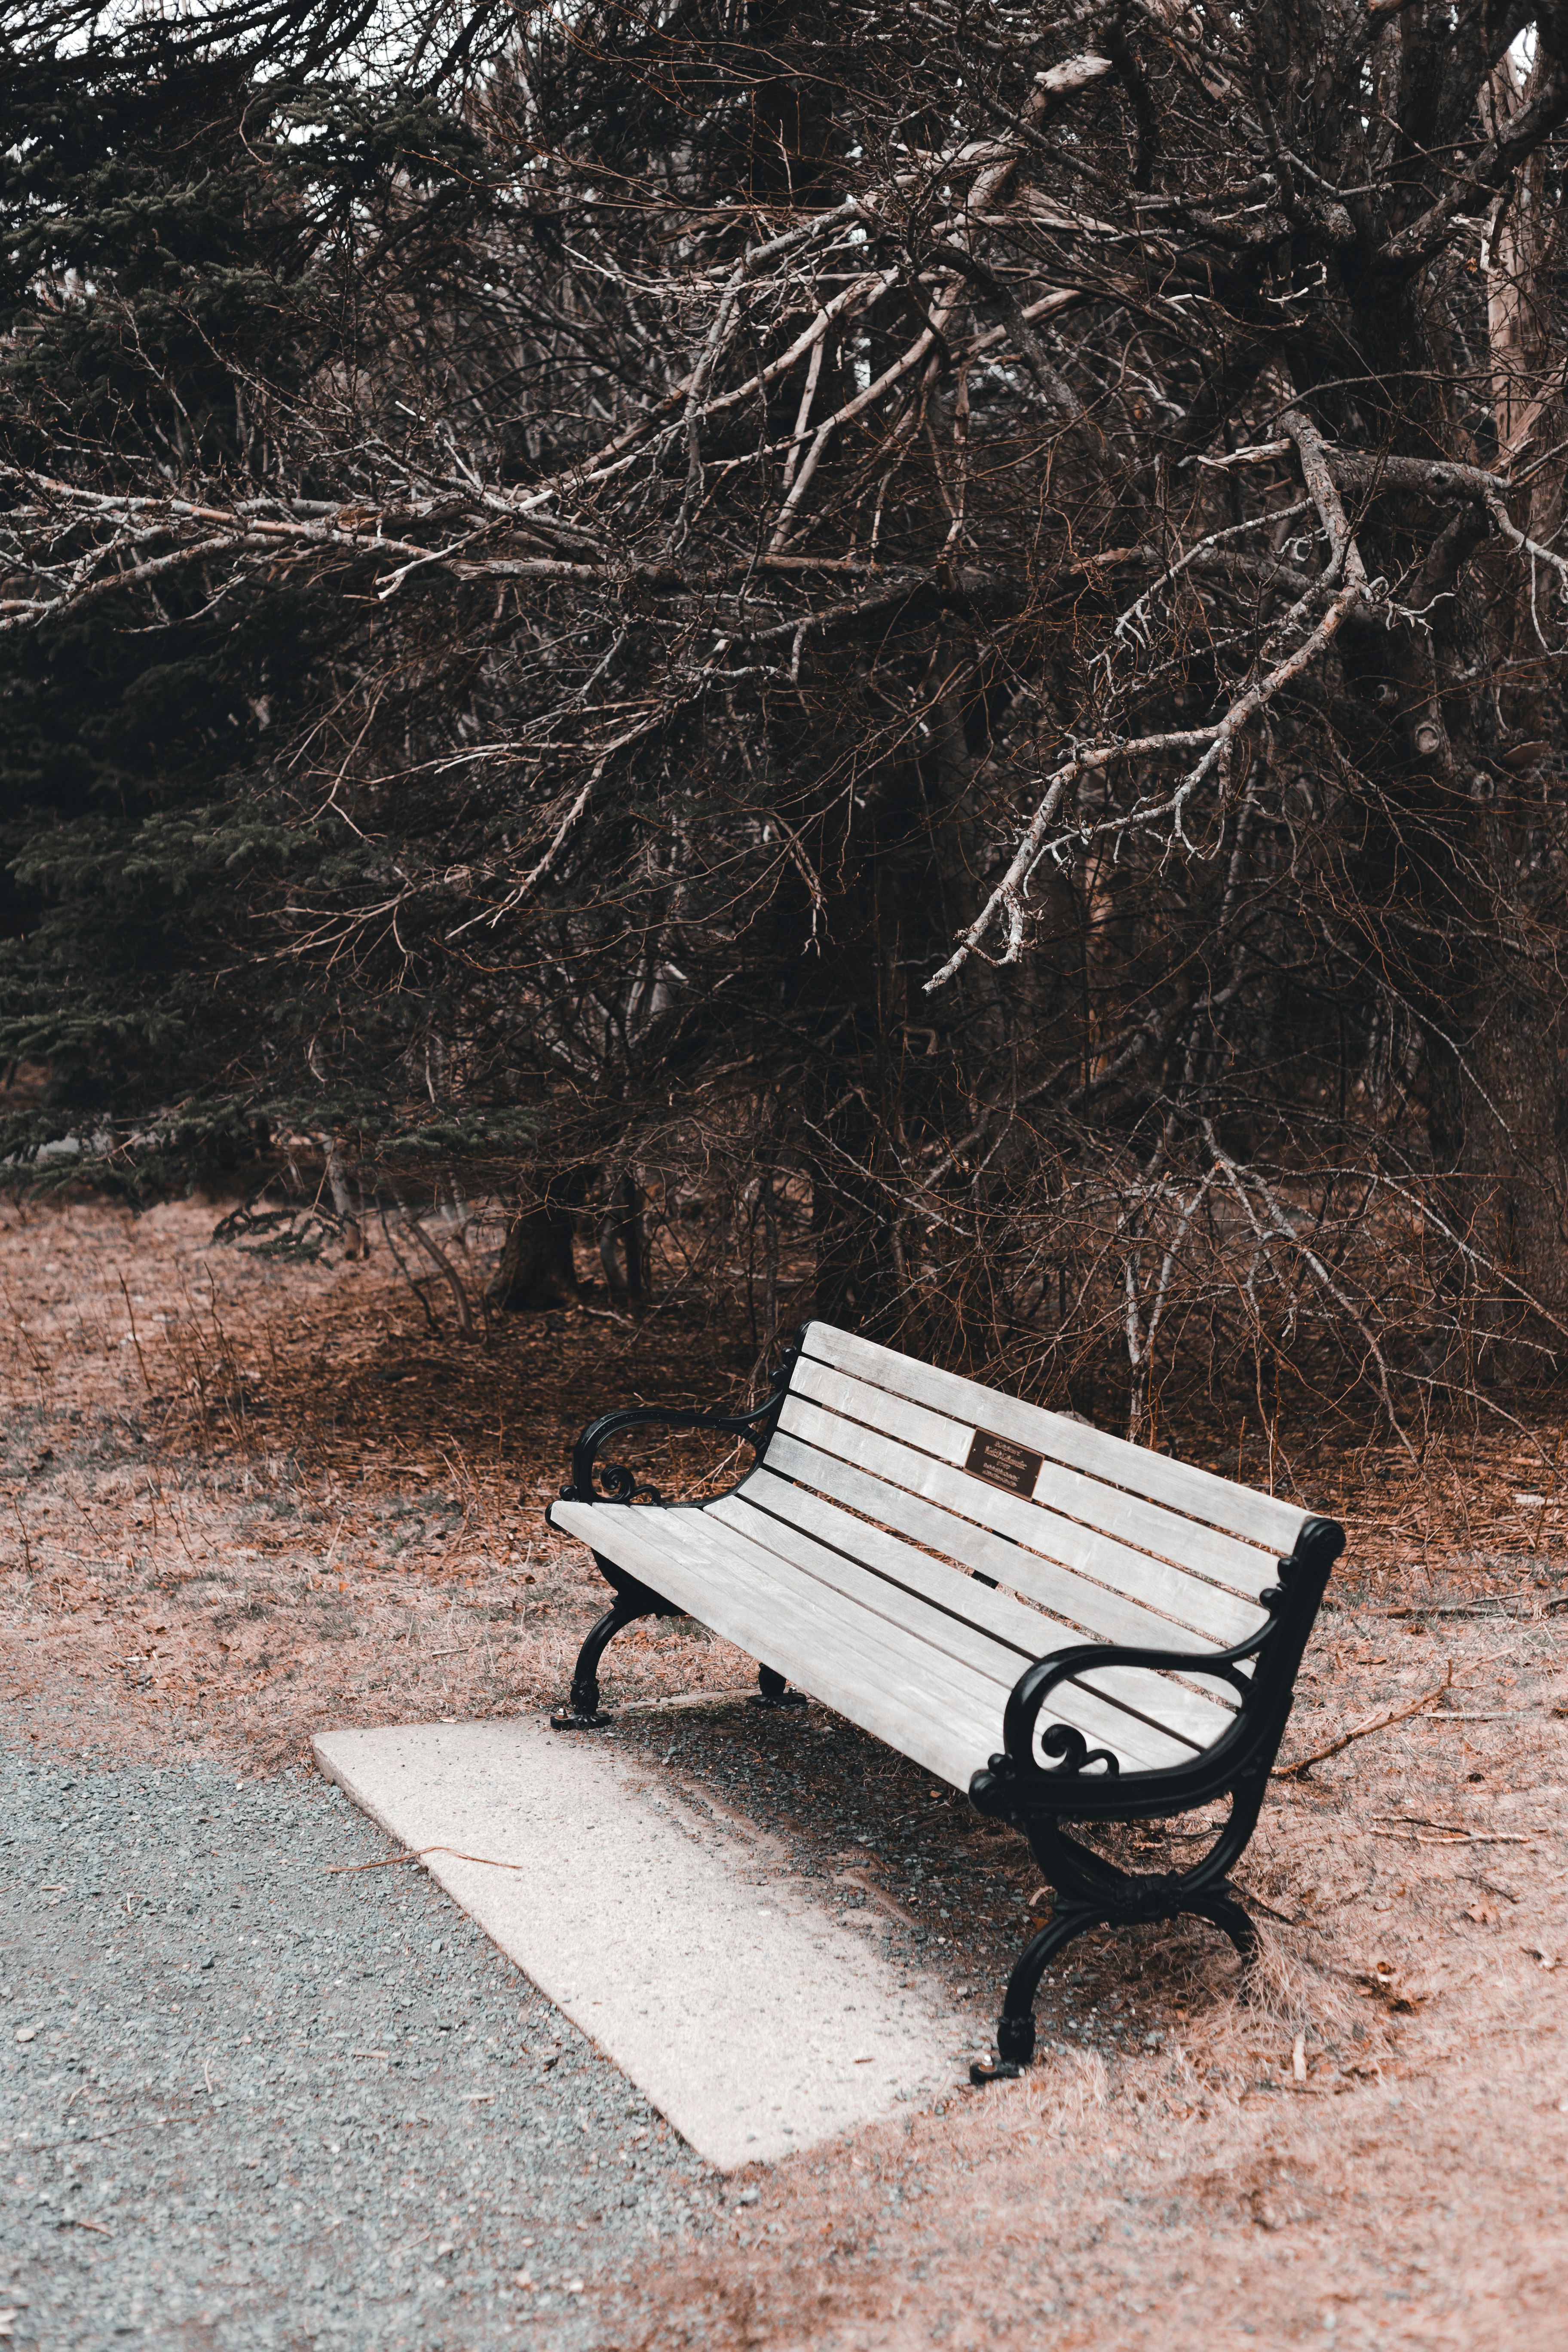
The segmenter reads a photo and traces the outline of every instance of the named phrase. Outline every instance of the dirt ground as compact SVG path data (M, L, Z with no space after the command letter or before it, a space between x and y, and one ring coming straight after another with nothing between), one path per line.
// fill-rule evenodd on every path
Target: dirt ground
M1568 2298L1568 1496L1556 1497L1561 1415L1431 1452L1416 1469L1396 1447L1292 1457L1313 1501L1347 1522L1351 1543L1308 1660L1285 1761L1434 1692L1426 1704L1276 1790L1239 1875L1266 1930L1266 1967L1245 2000L1226 1950L1199 1929L1100 1937L1041 1996L1042 2039L1061 2044L1018 2084L972 2093L777 2168L724 2249L663 2262L604 2296L605 2347L696 2346L1172 2347L1275 2344L1562 2347ZM91 1201L0 1212L0 1696L5 1738L107 1756L206 1753L260 1770L301 1759L321 1727L535 1709L560 1697L600 1594L588 1560L542 1526L576 1428L611 1402L738 1400L753 1366L742 1320L675 1303L634 1323L588 1284L580 1308L506 1319L484 1346L431 1331L384 1250L362 1263L269 1264L210 1243L221 1205L194 1200L135 1217ZM970 1985L980 2047L1005 1968L1044 1899L1026 1849L866 1740L805 1736L806 1719L715 1706L638 1717L667 1768L698 1795L743 1808L784 1864L831 1883L856 1924L900 1920L954 1990ZM685 1620L622 1635L606 1660L606 1690L621 1705L745 1685L751 1664ZM663 1457L661 1485L717 1465Z

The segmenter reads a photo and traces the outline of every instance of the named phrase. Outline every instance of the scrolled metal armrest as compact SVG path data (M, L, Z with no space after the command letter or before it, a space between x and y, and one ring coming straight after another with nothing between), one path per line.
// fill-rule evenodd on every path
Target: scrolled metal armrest
M584 1503L648 1501L658 1504L664 1500L657 1488L637 1480L634 1472L624 1465L598 1462L599 1450L605 1443L630 1429L658 1423L679 1430L708 1430L737 1436L751 1444L759 1458L772 1433L785 1398L798 1349L798 1339L773 1377L768 1396L757 1406L729 1413L651 1405L619 1408L601 1415L585 1426L572 1453L570 1483L561 1489L559 1499Z
M1004 1717L1004 1762L1011 1773L1035 1771L1034 1739L1039 1716L1058 1684L1088 1671L1123 1666L1223 1677L1245 1695L1251 1685L1238 1669L1243 1662L1256 1655L1276 1630L1272 1615L1244 1642L1227 1649L1209 1652L1095 1643L1079 1644L1047 1654L1026 1669L1010 1694ZM1080 1734L1065 1726L1052 1726L1041 1742L1047 1754L1063 1758L1060 1769L1066 1776L1080 1771L1090 1761L1103 1761L1112 1775L1120 1769L1108 1750L1089 1750Z

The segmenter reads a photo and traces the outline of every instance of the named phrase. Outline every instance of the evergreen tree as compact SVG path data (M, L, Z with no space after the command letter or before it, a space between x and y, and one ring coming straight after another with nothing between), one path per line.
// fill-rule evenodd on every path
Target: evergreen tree
M1490 5L1014 8L998 0L843 10L711 0L531 18L460 8L406 17L221 1L177 22L38 11L8 33L2 652L6 879L0 1047L40 1082L3 1138L13 1162L69 1131L131 1184L309 1136L342 1172L472 1167L529 1200L504 1283L517 1300L561 1294L566 1223L595 1207L611 1277L634 1293L647 1278L647 1212L701 1195L719 1261L747 1249L774 1312L789 1221L808 1222L821 1310L1075 1394L1106 1380L1145 1434L1174 1363L1189 1382L1245 1360L1256 1402L1296 1377L1405 1415L1553 1361L1568 1310L1559 959L1568 844L1552 749L1562 721L1559 182L1568 108L1568 23Z

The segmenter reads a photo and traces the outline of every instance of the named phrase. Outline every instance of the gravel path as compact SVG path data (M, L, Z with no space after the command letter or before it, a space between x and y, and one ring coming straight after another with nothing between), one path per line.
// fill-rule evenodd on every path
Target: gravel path
M566 2352L595 2341L603 2295L664 2241L715 2229L728 2194L642 2100L416 1866L329 1876L326 1865L382 1856L387 1844L334 1789L303 1773L240 1783L214 1766L76 1770L0 1752L0 2339L83 2352L135 2341L212 2352L262 2347L477 2348L517 2340L519 2321L543 2319L527 2336Z

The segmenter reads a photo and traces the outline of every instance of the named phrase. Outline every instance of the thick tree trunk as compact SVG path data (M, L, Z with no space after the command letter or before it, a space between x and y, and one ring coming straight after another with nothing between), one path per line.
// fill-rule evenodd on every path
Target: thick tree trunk
M510 1227L497 1271L486 1295L491 1309L507 1312L527 1312L564 1307L576 1302L578 1289L573 1250L574 1219L571 1211L548 1200L521 1210Z

